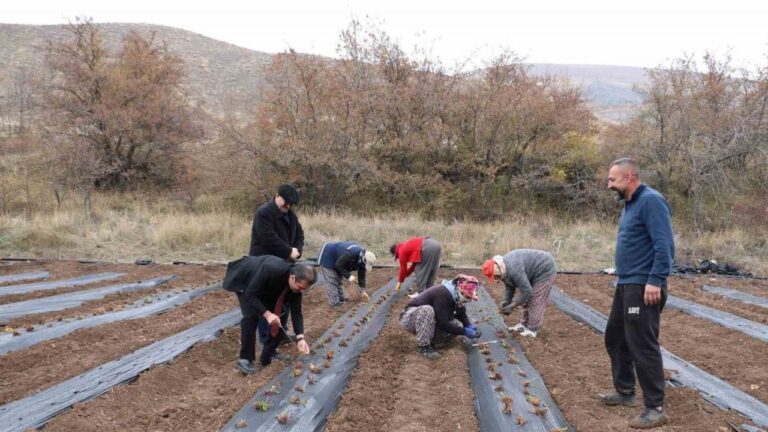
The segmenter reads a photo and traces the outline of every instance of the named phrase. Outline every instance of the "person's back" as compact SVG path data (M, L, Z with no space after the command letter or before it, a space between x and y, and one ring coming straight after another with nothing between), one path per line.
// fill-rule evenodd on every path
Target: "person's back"
M335 268L338 258L347 251L351 251L356 257L363 250L362 246L354 242L348 241L346 242L328 242L324 244L320 252L318 261L320 266L331 269ZM354 270L350 267L349 271ZM352 262L356 265L358 263Z

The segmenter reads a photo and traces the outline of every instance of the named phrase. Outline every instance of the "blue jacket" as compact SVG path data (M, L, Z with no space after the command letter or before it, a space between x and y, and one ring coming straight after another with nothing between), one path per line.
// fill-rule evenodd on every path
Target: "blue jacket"
M358 271L358 286L364 290L366 286L366 268L363 259L365 252L365 248L354 242L326 242L321 249L318 261L320 266L330 269L336 270L343 278L348 279L353 271Z
M666 199L657 191L642 183L629 200L622 211L617 238L615 257L616 272L619 284L650 284L661 287L666 287L669 274L673 265L675 249L671 220L671 209Z

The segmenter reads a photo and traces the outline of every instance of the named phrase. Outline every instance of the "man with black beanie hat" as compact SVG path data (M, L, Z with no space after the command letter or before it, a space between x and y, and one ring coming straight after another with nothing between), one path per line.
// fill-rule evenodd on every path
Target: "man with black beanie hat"
M300 258L303 249L304 237L303 229L296 215L293 211L293 207L299 203L299 195L296 189L290 184L283 184L278 187L276 196L258 208L255 214L252 225L252 232L249 255L254 256L270 255L279 257L285 260L294 261ZM259 317L258 330L260 343L264 344L267 340L268 328L267 324L263 317Z
M253 219L249 256L272 255L288 260L297 260L301 255L304 239L303 229L296 215L292 210L293 206L297 205L299 201L299 194L293 186L288 184L281 184L278 189L276 196L258 208Z

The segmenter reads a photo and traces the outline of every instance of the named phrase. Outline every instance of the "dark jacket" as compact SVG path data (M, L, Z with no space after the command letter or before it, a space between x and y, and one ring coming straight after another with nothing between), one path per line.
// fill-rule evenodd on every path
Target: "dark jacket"
M343 278L348 279L353 271L358 271L358 284L361 289L365 289L366 268L362 258L365 253L365 249L355 242L329 242L324 244L320 252L319 261L320 266L336 270Z
M274 256L266 255L255 257L243 257L228 264L223 284L223 289L244 295L246 306L243 311L243 316L262 315L268 310L274 312L277 300L283 291L287 290L283 308L289 308L295 334L303 334L302 294L290 290L288 282L290 269L293 264Z
M618 284L650 284L661 287L666 287L667 279L673 265L675 252L674 239L671 222L671 211L667 200L658 192L642 183L625 204L620 220L617 238L615 257L616 273L619 277Z
M282 213L275 203L273 198L257 209L253 221L249 255L253 256L266 255L272 255L289 260L292 248L296 248L302 253L304 241L303 229L292 209L287 213Z
M428 305L433 308L437 328L447 333L458 335L464 335L464 328L470 324L466 312L466 308L462 305L458 305L449 289L441 284L427 289L417 296L409 301L406 308ZM452 320L459 319L463 326L456 325Z

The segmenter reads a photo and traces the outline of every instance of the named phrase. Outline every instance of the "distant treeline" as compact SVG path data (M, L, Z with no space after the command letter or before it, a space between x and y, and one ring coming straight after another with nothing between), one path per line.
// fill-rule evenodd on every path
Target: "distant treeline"
M336 61L289 51L275 56L265 72L266 82L249 118L213 120L191 106L183 89L183 62L153 38L130 32L118 53L105 52L97 25L85 19L71 24L68 38L52 42L47 50L50 73L42 106L46 115L28 139L45 149L38 166L59 166L60 170L36 170L49 181L58 200L66 190L77 190L86 200L96 188L122 190L150 185L192 199L214 195L228 205L250 211L280 183L290 181L300 189L304 206L341 207L368 212L390 209L415 211L430 217L496 219L509 212L537 214L546 211L573 217L616 215L613 195L605 190L606 165L618 156L634 156L640 161L646 181L670 197L676 213L688 216L697 228L713 229L737 222L749 227L768 221L768 76L764 68L755 73L733 70L729 61L705 56L702 71L691 58L651 72L650 86L642 89L643 109L626 125L602 126L589 110L582 90L555 76L533 76L512 52L503 53L478 70L449 69L424 51L406 52L382 30L354 21L341 33Z

